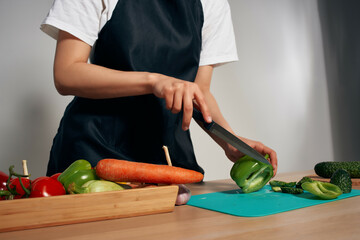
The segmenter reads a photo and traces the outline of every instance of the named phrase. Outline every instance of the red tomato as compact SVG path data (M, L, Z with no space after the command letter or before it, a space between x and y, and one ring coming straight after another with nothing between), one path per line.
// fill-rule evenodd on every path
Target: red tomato
M11 180L9 186L12 189L16 188L16 192L19 193L13 197L16 199L23 197L25 194L25 192L22 187L20 183L19 178L15 178ZM31 181L29 179L25 178L21 178L21 180L25 188L30 189L30 187Z
M58 180L59 175L61 175L61 173L58 173L54 174L50 177L56 180Z
M29 197L31 198L38 197L44 197L62 195L66 194L65 190L62 184L58 181L50 177L40 177L37 181L37 179L34 180L34 184L32 184L31 189L31 193Z
M8 175L1 171L0 172L0 190L7 190L6 184L9 177Z
M6 184L9 177L8 175L1 171L0 172L0 190L7 190ZM0 197L0 201L1 200L5 199L5 197Z
M42 179L47 178L46 176L42 176L40 177L39 177L31 181L32 186L33 185L38 181Z

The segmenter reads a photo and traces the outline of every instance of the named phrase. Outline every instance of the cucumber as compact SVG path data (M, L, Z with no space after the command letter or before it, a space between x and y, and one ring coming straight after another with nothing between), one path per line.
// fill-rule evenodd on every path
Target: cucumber
M314 169L316 174L321 177L327 178L331 178L332 175L339 169L343 169L347 171L350 175L350 177L355 178L360 178L360 161L352 161L350 162L321 162L315 165Z

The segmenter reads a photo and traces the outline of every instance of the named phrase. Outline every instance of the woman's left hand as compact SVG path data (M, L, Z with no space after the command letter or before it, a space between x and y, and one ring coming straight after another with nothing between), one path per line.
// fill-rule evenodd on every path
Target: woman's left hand
M257 151L261 154L264 155L268 154L271 157L267 160L272 164L274 171L274 176L276 175L277 169L277 155L275 151L267 146L260 142L237 136L239 138ZM228 144L225 150L225 151L226 156L233 162L235 162L241 157L245 155L229 144Z

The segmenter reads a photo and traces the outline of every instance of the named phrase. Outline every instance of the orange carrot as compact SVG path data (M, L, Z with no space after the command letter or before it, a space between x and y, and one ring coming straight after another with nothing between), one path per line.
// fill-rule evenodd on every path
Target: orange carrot
M103 159L98 162L96 168L96 173L100 178L111 181L118 182L131 182L154 183L176 184L180 184L200 182L203 178L203 174L195 171L173 166L152 164L147 163L133 162L124 160L112 159Z

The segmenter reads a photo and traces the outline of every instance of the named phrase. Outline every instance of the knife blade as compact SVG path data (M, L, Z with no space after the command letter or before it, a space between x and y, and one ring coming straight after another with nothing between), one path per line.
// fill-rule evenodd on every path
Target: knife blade
M193 118L198 121L200 121L204 128L215 135L231 145L244 154L249 156L263 163L270 164L270 162L265 159L261 154L247 144L237 137L231 133L215 122L213 120L211 123L207 123L204 119L201 112L194 107L193 110Z

